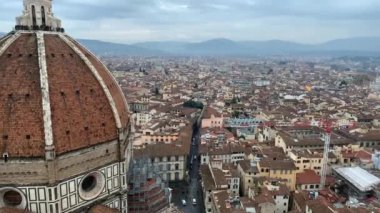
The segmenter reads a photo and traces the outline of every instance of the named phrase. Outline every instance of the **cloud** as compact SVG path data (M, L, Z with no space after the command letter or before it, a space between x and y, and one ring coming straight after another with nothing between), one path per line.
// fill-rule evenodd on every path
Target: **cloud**
M380 36L380 30L376 27L380 25L380 1L375 0L243 0L125 0L53 0L55 15L62 19L64 27L75 37L90 38L127 43L150 40L185 40L196 41L222 37L240 40L256 40L279 39L312 43L343 37L366 36ZM22 2L18 1L9 1L0 5L0 31L9 31L14 24L14 17L21 14Z

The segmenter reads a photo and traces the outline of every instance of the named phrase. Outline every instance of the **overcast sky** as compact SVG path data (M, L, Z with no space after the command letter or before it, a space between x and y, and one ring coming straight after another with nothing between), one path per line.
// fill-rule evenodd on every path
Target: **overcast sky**
M317 43L339 38L363 36L380 36L380 0L53 0L53 9L56 16L62 20L63 26L69 34L77 38L84 38L126 43L131 43L143 41L165 41L169 40L182 41L201 41L216 38L225 38L237 40L266 40L277 39L307 43ZM0 32L9 32L15 24L15 17L21 14L22 6L22 0L11 0L0 3Z

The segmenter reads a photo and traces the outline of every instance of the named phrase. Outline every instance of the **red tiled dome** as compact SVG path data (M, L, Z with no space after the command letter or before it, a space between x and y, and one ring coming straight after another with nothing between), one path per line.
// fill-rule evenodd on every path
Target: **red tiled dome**
M118 139L119 133L127 128L129 120L127 104L121 90L106 67L92 54L73 39L61 32L18 31L8 35L0 40L0 155L5 153L11 158L38 157L44 157L46 144L50 143L54 146L56 155L67 153L76 150Z

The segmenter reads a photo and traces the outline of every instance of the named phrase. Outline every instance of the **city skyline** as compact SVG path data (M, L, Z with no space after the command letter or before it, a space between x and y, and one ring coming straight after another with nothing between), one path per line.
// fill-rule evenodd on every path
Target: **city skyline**
M57 0L53 3L56 16L61 18L64 26L69 33L75 37L101 40L122 43L130 43L150 41L184 41L195 42L218 38L225 38L239 41L250 40L269 40L276 39L311 44L320 43L335 39L353 37L376 37L380 35L380 30L376 28L380 21L380 3L373 0L357 1L333 1L324 0L317 3L295 0L278 1L248 0L227 1L219 0L205 2L185 0L176 1L170 0L139 1L135 0L122 1L118 0L110 2L95 0L78 2L73 0L63 1ZM13 17L20 15L20 8L23 1L13 1L1 5L0 23L0 32L9 32L15 24Z

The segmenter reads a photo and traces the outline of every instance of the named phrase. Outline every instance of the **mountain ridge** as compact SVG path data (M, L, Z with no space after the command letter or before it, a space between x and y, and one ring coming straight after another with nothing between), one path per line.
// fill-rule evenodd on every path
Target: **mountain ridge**
M131 44L124 44L88 39L79 39L77 40L97 55L106 56L262 56L285 55L306 55L310 56L314 55L339 56L380 56L380 37L354 37L328 41L320 44L305 44L281 40L253 41L238 41L222 38L217 38L199 42L162 41L157 41L143 42ZM0 38L7 33L0 32Z

